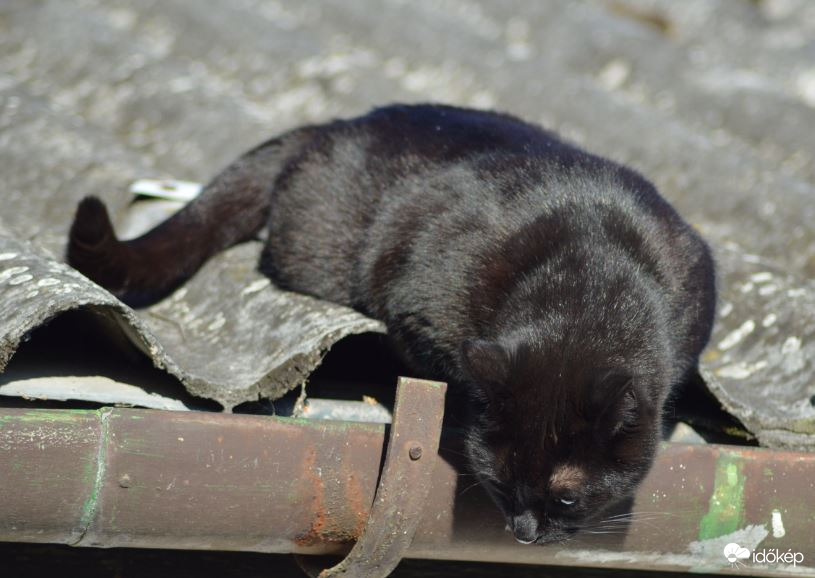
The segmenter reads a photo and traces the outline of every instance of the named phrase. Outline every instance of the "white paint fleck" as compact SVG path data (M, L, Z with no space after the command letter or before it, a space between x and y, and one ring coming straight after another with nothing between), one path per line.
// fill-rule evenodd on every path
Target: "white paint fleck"
M721 377L733 379L744 379L765 368L768 364L766 360L762 360L752 364L744 362L740 362L719 368L715 372L716 375Z
M770 281L773 277L772 273L768 272L760 272L754 274L750 276L750 281L756 283L760 283Z
M733 309L733 304L729 302L725 302L721 307L719 313L720 317L723 318L727 317L732 311Z
M326 55L309 58L299 63L297 67L299 75L305 78L312 78L335 77L339 75L356 69L369 67L377 63L375 55L368 51L364 50L355 50L348 52L334 52Z
M219 312L214 319L207 328L210 331L216 331L223 327L227 321L221 312Z
M258 292L270 285L270 280L266 278L262 278L254 281L244 288L241 292L241 296L244 296Z
M778 286L775 284L766 284L768 285L761 286L758 291L759 295L763 296L767 296L773 294L778 290Z
M747 293L753 290L754 286L754 282L748 282L741 286L740 291L743 293Z
M9 280L9 285L16 286L27 282L33 280L33 275L29 274L23 274L13 278Z
M689 553L673 552L663 549L656 551L611 550L599 548L568 548L555 552L555 559L573 562L574 564L603 565L635 564L640 566L665 567L670 566L701 570L708 573L712 570L729 568L729 562L722 554L725 545L734 542L753 551L770 534L764 525L751 525L732 533L713 539L692 542L688 545Z
M5 253L0 253L0 261L8 260L16 258L18 255L17 253L7 252Z
M788 355L793 353L799 351L801 347L801 342L800 338L792 336L786 339L782 346L781 350L782 354Z
M795 298L805 296L806 294L806 290L801 288L797 288L799 289L789 289L787 292L787 296L791 298Z
M782 361L781 370L788 374L796 372L800 370L805 366L806 362L805 358L801 349L802 343L800 338L792 336L786 339L781 347Z
M799 97L808 105L815 108L815 69L810 69L804 71L799 74L796 80L796 87Z
M773 538L781 538L785 536L786 532L784 526L781 511L775 508L772 512L771 522Z
M711 91L719 93L733 94L744 91L764 93L773 91L773 86L767 76L748 69L711 67L707 72L698 75L695 81L705 89Z
M487 90L481 90L474 93L470 99L470 104L478 108L493 108L496 102L496 98Z
M32 291L31 291L25 295L25 298L30 299L36 297L39 293L39 291L38 290L34 290Z
M762 321L762 326L766 328L767 328L773 325L777 320L777 315L774 313L769 313Z
M108 20L113 27L120 30L130 30L137 20L137 16L135 12L127 9L112 9L107 15Z
M723 351L732 348L753 332L755 329L755 322L752 320L747 320L738 328L734 330L722 339L718 345L718 348Z
M188 289L186 287L182 287L173 294L171 298L174 301L179 301L183 299L187 294L188 293Z
M25 266L16 266L18 267L13 267L0 271L0 284L15 276L26 272L29 268Z
M47 277L38 281L36 285L38 287L47 287L56 285L60 284L60 280L53 278Z
M532 52L532 47L529 43L529 25L525 20L518 18L511 18L507 24L505 33L507 41L506 49L508 57L513 60L521 61L529 58Z
M741 529L726 535L710 539L691 542L688 547L691 554L708 558L722 558L727 565L727 560L722 556L722 552L725 545L734 542L751 550L755 550L758 545L768 536L769 532L765 525L749 525Z
M614 59L605 65L598 75L598 79L601 85L607 90L616 90L623 86L623 85L629 77L631 72L631 65L624 61L619 59Z

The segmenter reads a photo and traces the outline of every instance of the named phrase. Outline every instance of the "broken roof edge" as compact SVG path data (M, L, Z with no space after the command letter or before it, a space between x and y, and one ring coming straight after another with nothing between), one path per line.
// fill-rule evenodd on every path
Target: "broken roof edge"
M190 364L189 354L199 336L186 336L180 328L178 343L171 338L159 339L148 321L108 292L66 264L42 255L34 245L0 235L0 319L4 320L0 337L0 372L4 371L26 336L34 330L71 311L86 310L113 322L132 345L149 358L155 367L177 378L191 394L218 402L228 411L237 404L267 396L274 399L301 385L316 368L333 345L347 336L367 332L384 333L384 325L346 308L264 285L266 296L258 291L253 303L238 302L233 311L218 312L223 326L225 315L230 315L235 332L241 332L241 323L259 305L270 311L269 323L279 322L277 338L264 342L263 336L247 340L255 347L247 353L246 343L230 337L220 360L208 359L214 366ZM228 366L225 370L218 366L230 363L231 354L250 358L252 372L236 372L233 380ZM258 273L242 270L250 287L257 282ZM229 263L234 254L247 254L246 248L238 247L221 260ZM217 265L209 265L209 276L222 274ZM298 322L297 311L304 311L302 327ZM228 346L234 344L240 351L229 351ZM208 285L208 279L201 279L198 284Z

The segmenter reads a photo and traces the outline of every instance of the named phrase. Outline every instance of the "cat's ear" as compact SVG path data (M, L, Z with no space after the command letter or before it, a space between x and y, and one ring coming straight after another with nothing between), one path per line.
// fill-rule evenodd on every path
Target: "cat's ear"
M596 419L595 423L600 434L613 436L622 433L636 430L651 411L651 403L631 374L623 370L603 371L594 383L592 395Z
M510 355L506 348L498 342L486 340L468 340L463 343L461 348L462 366L467 378L477 384L487 386L501 386L507 383L510 370Z

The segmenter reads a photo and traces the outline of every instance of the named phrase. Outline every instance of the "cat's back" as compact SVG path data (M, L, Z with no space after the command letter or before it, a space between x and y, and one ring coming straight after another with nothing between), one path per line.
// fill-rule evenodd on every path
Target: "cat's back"
M579 153L578 149L563 142L553 133L508 114L443 105L417 104L413 105L395 105L379 108L353 121L351 125L363 131L370 140L372 146L371 153L383 159L399 159L410 158L438 163L444 163L489 153L504 154L508 153L551 156Z
M557 135L509 115L447 106L421 104L387 106L357 118L312 128L314 137L285 173L274 194L266 265L283 285L356 307L378 318L420 310L437 319L472 321L472 306L461 296L474 293L500 295L496 288L544 261L560 246L587 247L596 253L612 248L623 250L674 286L683 285L697 260L710 261L700 240L647 180L625 167L558 139ZM502 263L497 273L496 287L484 285L484 263Z
M554 134L507 115L446 107L408 106L376 110L364 119L378 154L392 161L398 174L385 190L361 252L357 304L375 316L413 316L421 310L426 318L415 321L416 325L439 323L434 334L453 343L463 335L491 322L490 316L517 283L535 269L570 276L576 287L603 286L600 278L612 263L632 272L661 290L668 316L673 319L677 333L687 337L691 358L707 336L714 299L712 259L704 242L645 178L624 166L564 142ZM576 263L563 270L555 262ZM397 170L405 162L411 170Z
M438 228L431 224L443 204L445 215L458 207L466 216L471 213L460 202L478 205L490 191L479 186L483 179L508 183L511 163L535 156L566 165L582 152L561 142L555 135L509 115L440 105L393 105L373 110L368 115L299 130L307 135L306 144L294 154L274 186L269 224L269 239L262 266L280 285L350 305L362 306L353 296L355 286L359 287L365 267L359 256L378 251L388 252L387 239L431 233L440 235L438 243L446 243L444 227ZM498 174L490 176L489 160L499 163Z

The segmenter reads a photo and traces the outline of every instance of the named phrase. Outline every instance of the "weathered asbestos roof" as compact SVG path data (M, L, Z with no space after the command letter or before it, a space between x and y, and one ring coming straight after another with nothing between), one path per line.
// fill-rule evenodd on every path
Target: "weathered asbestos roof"
M0 344L0 367L4 366L26 333L59 313L80 307L92 309L120 324L133 343L152 359L155 365L177 377L192 394L216 400L227 408L263 397L277 398L305 380L331 345L348 334L381 330L381 324L346 308L304 296L278 290L255 271L258 242L237 247L210 261L194 279L170 298L138 314L66 265L40 255L34 246L2 237L0 241L0 280L0 314L3 320L3 340Z
M172 177L202 181L253 144L294 125L364 112L372 106L395 101L441 101L506 110L544 124L592 150L630 164L648 176L713 245L720 265L720 316L702 368L712 391L766 446L804 448L815 446L815 285L815 161L815 6L803 0L748 2L697 0L459 2L453 1L382 2L373 0L215 2L202 9L197 2L149 3L8 0L0 6L0 226L0 366L5 364L27 331L64 310L87 305L117 320L157 365L178 376L190 391L230 406L261 394L275 396L301 381L319 361L321 352L347 333L382 330L380 325L342 308L272 289L254 271L256 244L239 247L213 261L179 293L151 309L135 313L58 263L73 206L86 193L103 197L122 222L129 199L127 184L142 177Z

